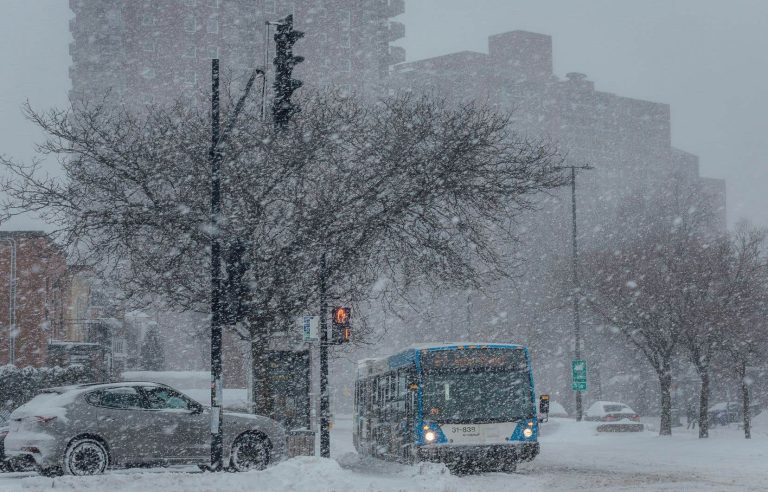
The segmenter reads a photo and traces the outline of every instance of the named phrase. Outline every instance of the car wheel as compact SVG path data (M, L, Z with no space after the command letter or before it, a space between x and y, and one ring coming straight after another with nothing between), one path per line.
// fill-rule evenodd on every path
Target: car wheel
M270 445L269 440L260 435L251 433L241 435L237 438L232 447L231 458L230 460L232 469L239 472L253 470L263 470L268 465L270 456Z
M100 474L105 471L109 463L109 455L104 445L95 439L87 438L75 440L68 446L64 456L63 464L64 473L79 476Z

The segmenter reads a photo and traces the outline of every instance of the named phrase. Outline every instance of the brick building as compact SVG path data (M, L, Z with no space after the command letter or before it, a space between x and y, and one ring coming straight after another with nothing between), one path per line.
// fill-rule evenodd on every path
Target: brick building
M14 364L20 367L30 366L39 367L47 365L48 342L58 336L61 327L56 321L54 305L56 299L61 297L67 270L64 252L44 233L35 231L2 231L0 237L0 296L3 301L0 305L0 364Z
M75 16L70 25L73 41L70 47L72 89L70 95L73 100L102 95L108 91L128 102L139 105L163 102L186 96L193 98L210 90L210 58L220 57L223 76L243 81L251 70L264 65L265 22L293 14L296 28L307 35L297 43L295 52L307 59L297 68L296 75L310 87L334 85L367 95L378 94L391 64L405 61L404 50L389 43L404 36L404 25L388 20L404 11L404 0L197 0L69 0ZM268 67L270 71L275 49L271 27L269 39L270 53Z

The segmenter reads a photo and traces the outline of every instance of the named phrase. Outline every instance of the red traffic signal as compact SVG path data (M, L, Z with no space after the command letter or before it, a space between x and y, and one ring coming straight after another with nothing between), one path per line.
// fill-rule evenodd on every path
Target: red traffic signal
M350 310L348 307L339 306L332 309L332 337L333 343L337 344L346 343L351 341Z

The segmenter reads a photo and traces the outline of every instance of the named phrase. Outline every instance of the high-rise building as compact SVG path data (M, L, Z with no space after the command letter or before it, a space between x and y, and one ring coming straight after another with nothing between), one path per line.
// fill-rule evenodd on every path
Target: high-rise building
M367 96L377 96L391 65L405 60L404 50L389 43L404 36L404 25L389 19L404 12L404 0L69 0L75 16L70 25L72 36L70 77L72 81L71 99L77 100L102 96L108 92L129 104L141 105L167 101L186 96L191 97L210 91L210 59L219 57L223 77L243 81L253 69L265 65L265 39L270 51L266 66L270 71L274 54L273 26L267 34L266 22L280 19L292 13L296 29L305 32L305 37L297 43L294 51L307 59L296 69L296 76L309 87L332 85Z
M398 65L392 73L390 85L395 90L431 91L451 100L477 100L491 104L500 110L511 112L513 130L533 139L547 139L557 145L569 165L589 164L595 168L580 178L580 214L586 231L604 222L608 213L622 204L623 198L643 188L651 188L673 175L682 175L690 181L697 181L702 190L718 195L713 197L718 215L718 229L725 230L725 194L723 181L699 176L698 157L671 146L670 105L626 97L597 90L584 74L570 72L563 81L554 74L552 59L552 38L547 35L523 31L513 31L489 37L489 53L461 52ZM563 205L570 207L567 199Z

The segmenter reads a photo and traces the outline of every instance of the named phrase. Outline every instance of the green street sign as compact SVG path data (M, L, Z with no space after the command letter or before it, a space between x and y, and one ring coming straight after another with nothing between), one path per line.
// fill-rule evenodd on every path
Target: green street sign
M581 360L577 359L572 361L572 389L576 391L587 391L587 364L585 360Z

